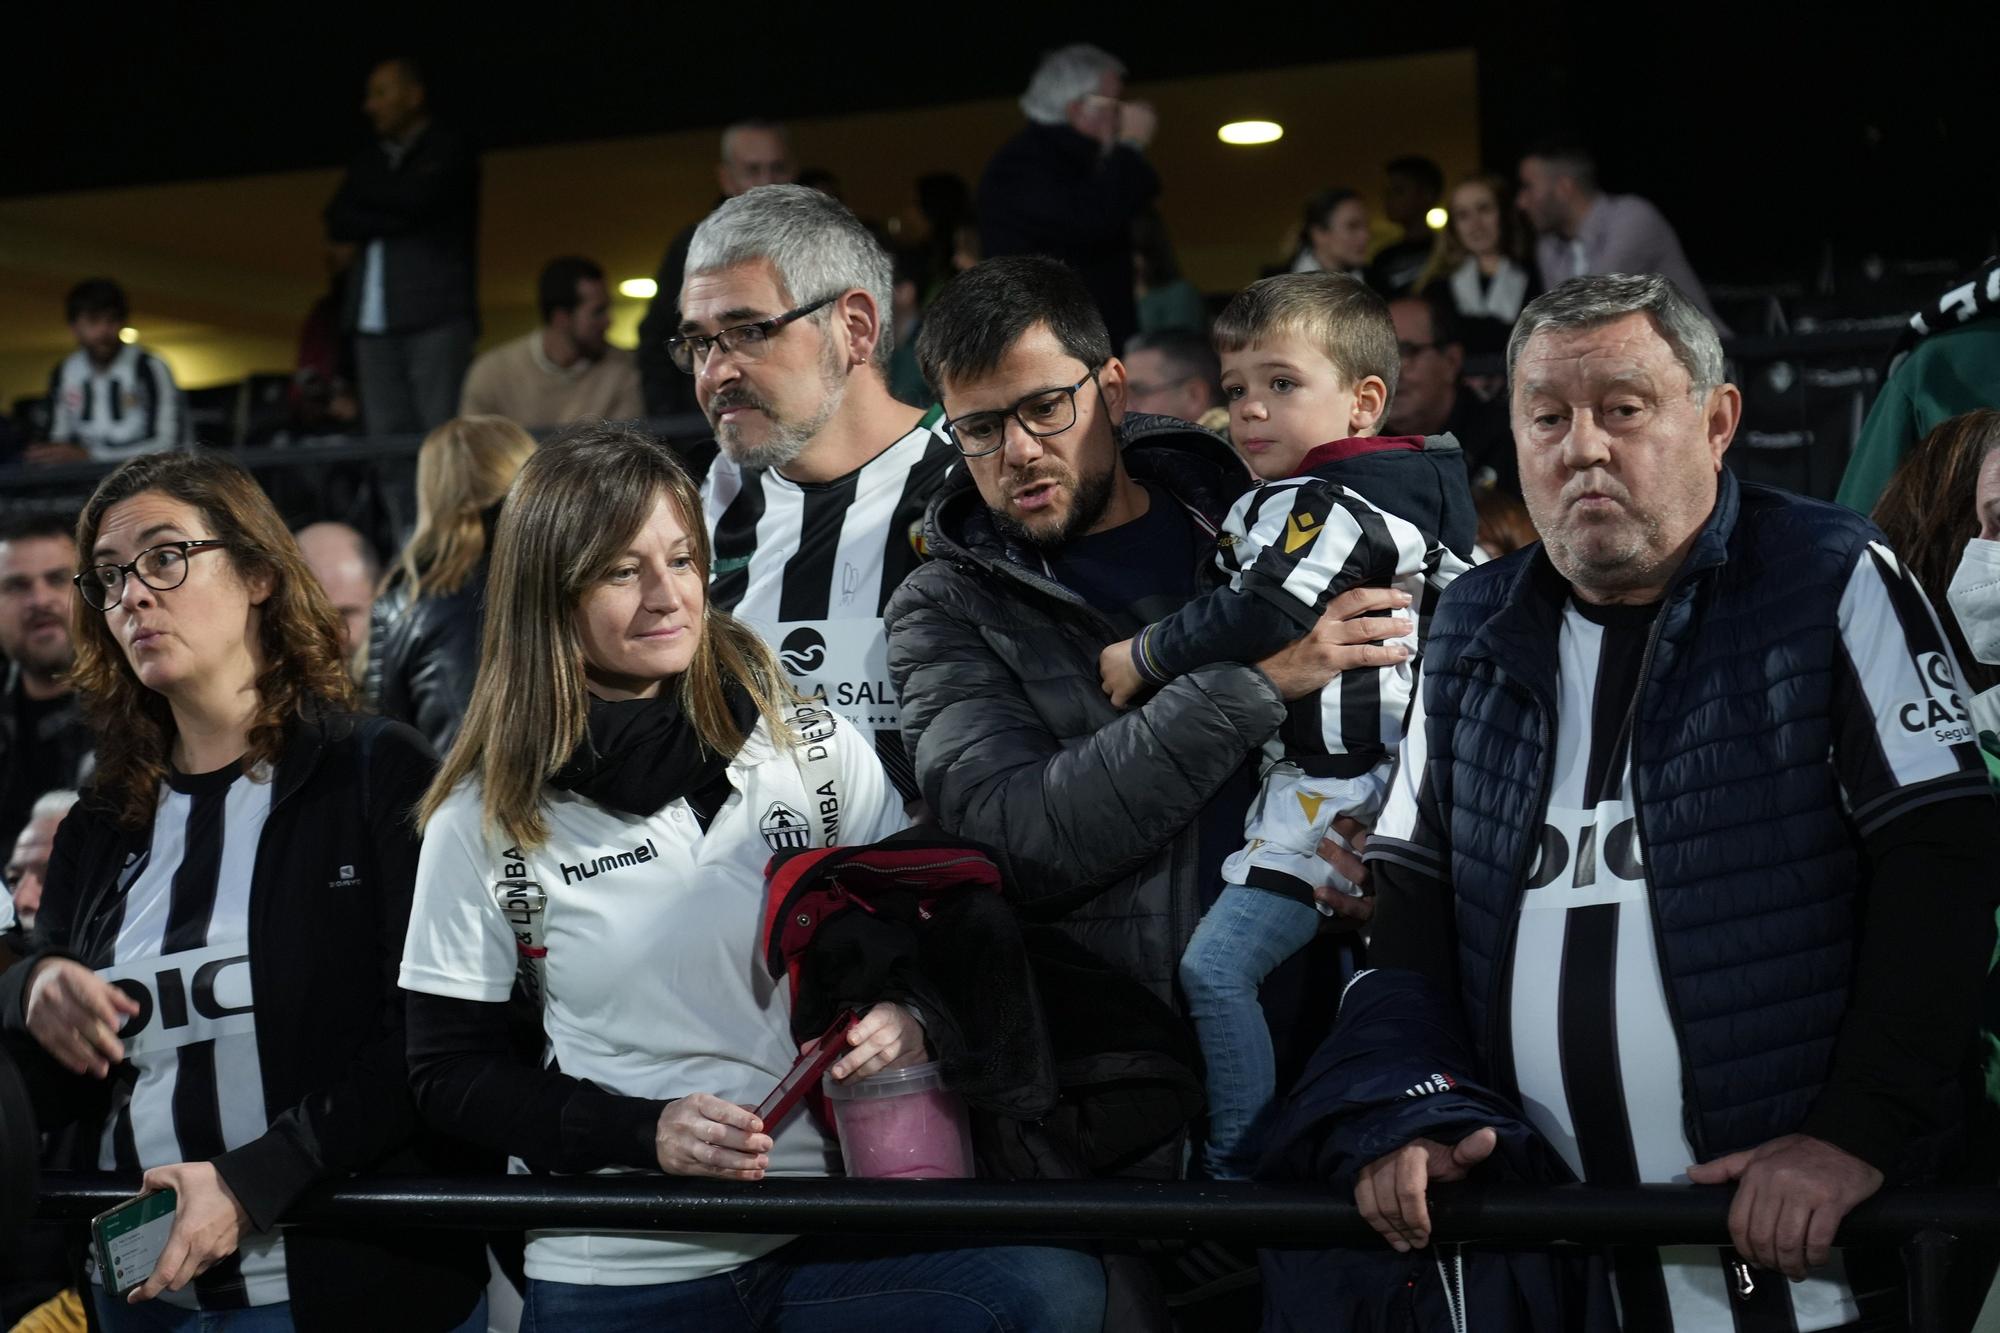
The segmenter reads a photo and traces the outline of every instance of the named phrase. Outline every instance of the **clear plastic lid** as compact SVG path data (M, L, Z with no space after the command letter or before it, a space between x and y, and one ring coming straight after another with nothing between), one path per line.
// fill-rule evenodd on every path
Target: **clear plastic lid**
M837 1101L872 1100L943 1090L945 1086L940 1062L932 1061L925 1063L882 1071L863 1079L837 1083L830 1074L823 1077L823 1090L828 1099Z

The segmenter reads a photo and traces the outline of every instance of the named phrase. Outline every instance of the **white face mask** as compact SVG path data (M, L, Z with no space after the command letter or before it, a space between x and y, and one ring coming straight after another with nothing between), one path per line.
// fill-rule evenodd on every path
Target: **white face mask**
M1971 538L1947 590L1947 600L1964 634L1973 657L1981 663L2000 665L2000 541Z

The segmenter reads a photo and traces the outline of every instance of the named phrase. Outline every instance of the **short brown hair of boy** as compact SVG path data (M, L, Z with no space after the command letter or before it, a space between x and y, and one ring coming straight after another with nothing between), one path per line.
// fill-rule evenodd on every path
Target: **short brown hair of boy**
M1217 353L1226 354L1280 337L1299 337L1321 352L1350 386L1371 375L1381 378L1386 388L1383 417L1396 391L1400 366L1398 340L1386 301L1359 279L1340 273L1314 272L1277 275L1257 281L1235 295L1214 323L1212 334Z

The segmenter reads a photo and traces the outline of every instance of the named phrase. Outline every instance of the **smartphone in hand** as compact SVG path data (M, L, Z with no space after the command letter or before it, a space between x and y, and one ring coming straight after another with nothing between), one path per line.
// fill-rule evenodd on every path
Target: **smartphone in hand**
M847 1049L847 1033L859 1017L850 1009L842 1011L811 1050L802 1053L787 1074L756 1108L755 1113L763 1123L765 1134L774 1134L777 1125L796 1105L825 1072Z
M150 1278L171 1233L177 1212L177 1191L167 1188L130 1199L98 1215L91 1224L102 1280L111 1296L123 1298Z

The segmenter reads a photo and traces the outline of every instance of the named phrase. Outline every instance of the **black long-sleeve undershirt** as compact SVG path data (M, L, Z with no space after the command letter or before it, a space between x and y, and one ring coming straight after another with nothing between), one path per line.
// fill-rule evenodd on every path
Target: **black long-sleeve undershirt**
M440 1130L486 1148L507 1152L536 1168L574 1173L616 1166L658 1169L655 1141L656 1125L667 1102L612 1093L590 1082L526 1062L516 1048L507 1003L475 1001L408 992L406 1024L409 1063L416 1100L427 1121Z
M1980 993L1995 941L1995 908L2000 899L2000 837L1991 800L1965 798L1926 805L1881 826L1865 843L1868 880L1849 1005L1838 1036L1830 1077L1799 1131L1827 1141L1888 1173L1911 1140L1936 1128L1936 1111L1955 1080L1976 1027ZM1371 861L1376 900L1369 964L1415 970L1455 995L1459 979L1453 900L1450 885L1396 863Z

